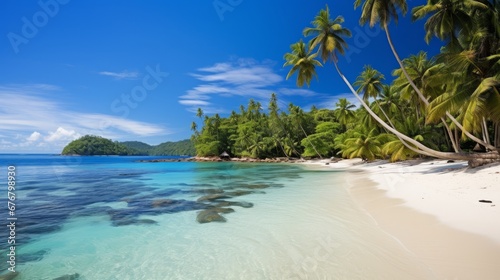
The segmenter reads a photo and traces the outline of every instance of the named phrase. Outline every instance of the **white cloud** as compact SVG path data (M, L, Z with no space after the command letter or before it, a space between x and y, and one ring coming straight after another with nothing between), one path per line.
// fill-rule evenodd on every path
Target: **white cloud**
M0 152L4 151L11 152L22 147L30 147L30 152L37 152L36 147L42 147L49 152L60 151L64 145L68 142L86 134L98 135L116 140L130 135L141 136L153 136L169 134L168 130L161 126L154 124L127 119L117 116L102 114L75 112L65 109L63 105L49 99L45 96L55 90L59 90L58 87L47 85L12 85L8 86L0 86L0 100L9 100L9 102L0 102L0 129L3 137L13 141L3 141L0 145Z
M27 139L28 142L34 142L38 141L41 137L42 135L38 132L36 131L32 133Z
M179 100L179 103L183 105L194 106L205 106L210 105L210 103L206 101L200 100Z
M50 132L48 136L44 138L47 142L64 141L69 141L74 140L80 137L81 135L76 132L77 131L71 130L69 131L59 126L55 132Z
M140 73L136 72L132 72L126 71L118 72L102 71L98 73L101 75L108 76L112 77L116 79L134 79L138 77Z
M284 78L273 69L274 64L270 62L259 62L253 59L240 59L242 58L227 62L217 63L211 66L199 68L196 73L190 74L202 83L187 91L185 95L180 96L179 103L187 107L186 109L192 113L200 106L206 113L210 110L216 110L215 105L209 101L216 96L230 98L236 96L243 96L247 98L252 98L263 103L267 102L271 94L275 92L280 95L287 96L297 96L308 97L317 95L314 91L306 89L291 89L283 87ZM280 102L284 101L280 99Z

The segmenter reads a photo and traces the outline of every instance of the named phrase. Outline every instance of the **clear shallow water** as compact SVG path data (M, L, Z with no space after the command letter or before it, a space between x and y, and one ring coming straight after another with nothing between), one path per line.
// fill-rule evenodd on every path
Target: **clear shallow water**
M344 174L330 171L310 170L297 165L175 162L171 163L137 163L138 157L71 157L28 155L0 155L0 179L6 182L6 165L16 164L18 185L16 192L18 225L16 237L18 241L16 270L21 274L15 279L50 279L78 272L80 279L399 279L430 279L433 275L393 238L381 231L371 219L354 205L342 184ZM220 203L224 200L235 212L222 215L228 222L197 223L197 213ZM198 201L202 196L221 194L232 194L225 198ZM0 231L0 240L7 240L8 231ZM0 219L7 216L7 209L1 208ZM6 256L6 242L2 242L2 256ZM6 197L0 197L0 204L6 205Z

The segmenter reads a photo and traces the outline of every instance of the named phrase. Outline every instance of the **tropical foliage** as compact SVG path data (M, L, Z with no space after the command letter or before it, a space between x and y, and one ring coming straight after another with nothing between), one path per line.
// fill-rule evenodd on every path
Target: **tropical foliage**
M69 143L62 151L62 155L150 155L154 156L181 155L194 155L195 153L194 145L189 139L176 142L167 142L154 146L138 141L114 142L108 139L99 136L87 135Z
M188 139L179 141L173 142L170 141L162 143L158 145L151 145L141 142L136 141L118 142L130 148L138 151L142 154L154 156L168 156L195 155L195 149L193 143Z
M360 24L379 25L385 32L389 46L393 53L399 67L393 70L393 79L386 78L372 66L367 64L353 84L341 73L341 58L348 46L346 39L351 36L351 32L343 26L345 19L341 16L332 17L328 6L319 12L308 27L303 30L304 37L310 39L306 44L303 39L291 45L291 52L284 55L285 67L291 67L286 79L296 76L298 86L309 85L314 77L319 79L316 73L316 67L326 67L330 62L362 106L356 109L345 99L339 99L334 110L312 108L308 113L294 105L290 105L287 112L279 111L274 93L267 112L263 111L259 103L251 100L247 108L241 107L240 113L233 112L229 118L205 117L203 126L200 131L193 125L197 154L214 155L226 150L237 156L267 157L272 156L312 156L316 157L339 155L347 158L360 157L369 160L377 158L388 158L393 161L420 156L477 161L499 161L500 142L500 0L434 0L411 9L405 0L355 0L354 8L361 7ZM389 24L398 22L410 9L414 21L425 19L424 27L426 34L424 40L428 41L435 37L442 42L441 52L435 57L429 57L424 51L401 60L396 50L389 31Z
M114 142L108 139L99 136L87 135L71 142L66 146L64 148L62 152L63 155L137 155L141 153L136 150L131 149L117 142Z

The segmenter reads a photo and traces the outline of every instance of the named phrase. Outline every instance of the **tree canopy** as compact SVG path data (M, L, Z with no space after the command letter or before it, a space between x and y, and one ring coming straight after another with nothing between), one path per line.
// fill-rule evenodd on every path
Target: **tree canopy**
M154 146L138 141L114 142L108 139L103 138L99 136L87 135L69 143L62 151L62 155L140 155L163 156L170 156L191 155L195 155L195 149L193 144L190 139L174 142L167 142Z
M371 65L367 65L353 84L341 73L342 56L349 45L345 39L352 34L343 24L345 20L341 15L332 16L328 6L320 11L303 31L305 37L311 37L307 44L302 39L290 46L292 51L284 55L285 62L284 67L291 67L286 78L296 76L298 86L310 85L313 77L319 78L316 72L316 67L325 67L331 62L360 104L360 108L354 109L352 104L345 99L339 99L334 110L313 108L308 112L290 103L287 112L278 109L276 94L270 94L270 104L267 111L262 109L259 102L251 100L246 108L241 105L239 114L233 111L230 117L204 116L202 110L198 110L198 117L204 117L201 129L194 122L192 129L197 155L216 155L225 150L236 156L267 157L272 156L311 156L318 157L336 155L347 157L359 157L369 160L377 158L388 158L393 161L420 156L427 156L445 159L469 160L469 163L499 161L500 144L500 0L437 0L411 9L413 20L427 19L423 26L426 32L425 41L435 36L444 43L439 55L429 58L424 51L401 60L394 46L389 31L389 23L401 20L398 16L410 10L405 0L355 0L354 8L362 6L361 25L369 23L370 28L379 23L386 34L388 42L399 67L393 70L394 82L384 84L384 76ZM322 58L322 64L316 58Z

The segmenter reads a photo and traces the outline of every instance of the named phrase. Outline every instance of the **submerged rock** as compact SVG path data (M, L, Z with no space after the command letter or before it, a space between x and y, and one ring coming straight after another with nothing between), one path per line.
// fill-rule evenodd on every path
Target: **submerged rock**
M196 190L192 190L184 191L188 193L206 194L219 194L225 192L221 189L200 189L198 190L194 189Z
M19 258L24 262L33 262L42 260L45 254L46 255L49 251L47 250L39 250L39 251L29 254L24 254Z
M224 207L233 206L237 206L245 208L249 208L253 207L253 203L247 202L243 202L237 201L239 202L231 201L219 201L219 203L214 206L217 207Z
M226 222L226 219L217 212L218 211L213 210L209 209L211 210L205 210L198 213L197 217L197 221L200 223L220 222Z
M251 189L262 189L270 187L270 185L266 184L248 184L240 186L246 188Z
M203 201L211 201L219 199L224 199L231 198L232 196L222 193L218 194L212 194L203 196L197 199L198 202Z
M226 220L222 215L221 217L220 213L224 213L225 214L235 212L235 210L231 208L217 207L213 207L202 211L198 213L197 220L199 223L220 222L226 222Z
M77 273L73 274L68 274L52 279L55 280L76 280L80 279L80 275Z
M253 193L252 191L236 190L237 191L227 192L225 193L234 197L236 196L240 196L249 194Z
M2 275L0 275L0 280L11 280L16 278L19 274L19 272L10 272L10 273Z
M135 225L149 225L156 224L159 222L149 219L138 219L128 218L124 218L119 220L114 220L112 224L114 225L112 226L116 226Z
M168 206L173 204L177 202L176 201L171 199L159 199L157 200L153 200L151 203L153 208Z

